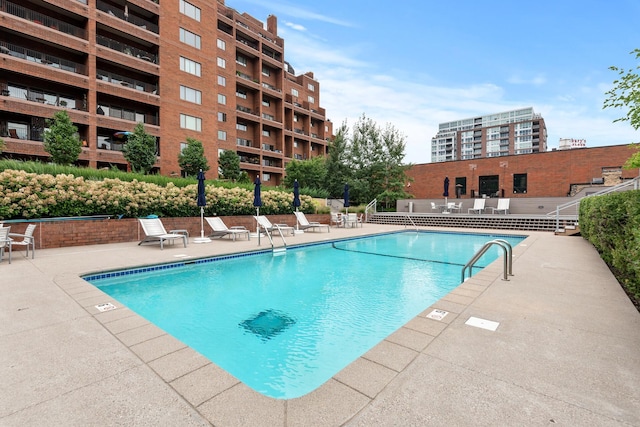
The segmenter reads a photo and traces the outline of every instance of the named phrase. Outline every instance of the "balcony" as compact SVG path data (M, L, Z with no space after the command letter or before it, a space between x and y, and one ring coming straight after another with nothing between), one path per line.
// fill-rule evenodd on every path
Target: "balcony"
M156 95L158 94L158 88L157 84L152 84L145 82L120 75L115 73L111 73L106 71L98 70L97 73L97 79L100 81L107 82L125 87L131 88L137 90Z
M35 50L29 49L9 43L4 42L0 42L0 53L10 55L21 59L25 59L33 62L82 75L86 75L86 66L82 64L67 60Z
M82 28L29 9L11 2L4 0L0 0L0 10L9 14L50 28L79 38L86 39L87 35L86 31Z
M140 59L151 62L158 65L158 56L152 53L132 46L112 39L101 35L96 35L96 40L97 44L122 53L139 58Z
M97 9L101 11L105 12L112 16L113 16L130 23L143 29L148 30L156 34L159 34L159 27L152 22L139 17L129 12L127 8L120 9L111 4L108 4L100 0L97 0L96 5Z

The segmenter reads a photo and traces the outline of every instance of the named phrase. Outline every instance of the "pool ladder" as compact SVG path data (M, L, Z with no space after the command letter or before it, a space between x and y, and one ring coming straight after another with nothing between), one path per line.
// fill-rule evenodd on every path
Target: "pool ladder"
M268 229L263 228L270 242L272 250L273 255L278 255L285 254L287 245L284 236L280 227L278 224L273 225L277 228L280 235L283 241L284 247L275 248L272 236ZM260 246L260 227L259 225L258 234L258 243Z
M472 274L472 269L475 264L490 247L494 245L500 246L503 250L504 254L503 275L503 281L509 281L508 276L513 276L512 263L512 247L506 240L500 239L494 239L484 244L482 248L478 251L462 269L461 278L461 283L465 281L465 274L468 268L470 278Z

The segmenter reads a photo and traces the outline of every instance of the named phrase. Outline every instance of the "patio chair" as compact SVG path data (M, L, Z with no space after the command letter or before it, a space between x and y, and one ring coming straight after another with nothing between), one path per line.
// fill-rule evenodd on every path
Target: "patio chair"
M463 202L460 202L457 204L453 202L449 202L448 205L447 210L450 212L456 212L460 213L461 211Z
M341 213L331 212L331 216L330 225L334 225L338 227L340 227L344 225L343 217Z
M436 211L441 212L441 207L439 206L434 202L430 202L432 211Z
M160 218L139 218L140 225L142 226L143 231L146 236L138 245L149 243L159 243L162 250L166 240L172 244L177 239L182 239L186 249L188 236L182 230L171 230L167 233L162 222L161 222ZM175 232L180 231L180 233Z
M261 228L268 232L272 233L277 232L281 235L283 235L283 232L286 231L290 234L293 234L295 228L285 224L272 224L266 216L261 215L259 216L254 216L258 224L258 228Z
M308 220L303 212L295 211L294 213L296 216L298 229L305 230L309 229L313 230L320 229L326 227L328 232L330 232L330 224L322 224L318 222L314 221L308 221Z
M37 225L34 224L29 224L26 229L24 234L13 233L9 233L9 238L13 239L12 246L26 246L26 255L28 258L30 246L32 250L32 260L35 256L35 240L33 236L34 231ZM21 236L22 240L16 241L15 238L20 238Z
M486 199L482 198L483 199L475 199L474 201L474 205L473 207L468 209L468 213L476 213L481 214L484 212Z
M10 227L0 227L0 263L4 257L5 250L8 249L9 257L9 264L11 264L12 241L9 237Z
M498 213L503 212L506 216L509 212L510 199L506 198L508 199L499 199L498 202L497 207L489 207L492 211L492 213Z
M230 228L226 225L220 217L205 217L205 219L213 231L208 237L222 237L227 236L232 237L235 242L237 236L246 235L247 239L250 240L250 231L243 226L233 226Z
M359 217L356 213L348 213L346 218L345 225L347 227L356 227L359 225L361 228L363 224L362 213Z

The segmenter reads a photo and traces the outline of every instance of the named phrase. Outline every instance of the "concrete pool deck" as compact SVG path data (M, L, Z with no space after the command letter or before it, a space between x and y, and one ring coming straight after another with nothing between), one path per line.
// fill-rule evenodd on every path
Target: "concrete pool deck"
M502 281L502 260L496 261L388 337L312 393L296 399L278 400L261 396L188 347L79 278L80 274L258 249L257 240L245 241L215 240L211 243L167 246L161 251L158 245L139 246L129 243L39 250L33 260L14 250L12 265L5 258L0 264L0 426L52 425L57 426L127 425L146 426L316 426L529 425L640 426L640 316L594 248L581 237L563 237L541 232L496 232L501 234L526 234L530 236L513 250L513 278ZM398 226L366 224L361 228L309 233L286 238L292 244L405 229ZM436 309L448 313L440 320L426 317ZM117 309L101 312L96 306L111 302ZM269 249L268 241L262 238L260 248ZM465 324L474 317L478 327ZM467 230L486 234L492 230Z

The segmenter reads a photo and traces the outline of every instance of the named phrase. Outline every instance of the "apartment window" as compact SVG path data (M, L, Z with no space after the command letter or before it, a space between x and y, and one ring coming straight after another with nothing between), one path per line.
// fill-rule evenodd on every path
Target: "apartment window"
M224 105L226 105L226 96L222 94L218 94L218 103Z
M271 174L267 173L263 173L263 177L262 181L265 182L269 182L271 179Z
M291 94L296 97L300 96L299 95L298 90L293 88L291 90Z
M218 57L217 58L217 65L222 68L226 68L226 60L222 58Z
M220 86L226 87L226 78L222 76L219 75L217 79L219 87Z
M293 120L295 121L293 122L298 122L299 120L298 116L295 114L294 115Z
M226 113L220 112L217 113L218 121L221 122L225 122L227 121L227 117Z
M185 142L181 142L180 145L180 150L181 154L187 147L189 145Z
M270 137L271 135L269 130L263 130L262 133L262 135L266 137Z
M246 67L247 63L247 58L241 55L237 55L236 58L236 63L238 63L238 64Z
M217 47L222 50L226 50L226 43L225 41L221 39L217 39Z
M315 90L315 86L313 84L309 83L308 86L308 90L312 91L313 93Z
M242 131L247 131L247 126L246 124L238 123L236 125L236 129Z
M226 131L218 130L218 139L221 140L226 141L227 139L227 133Z
M455 189L456 198L460 198L461 195L466 195L467 193L467 181L466 177L456 177L455 180L455 184L454 191Z
M179 8L180 12L181 13L197 21L200 21L200 12L201 12L200 8L199 8L184 0L180 0L179 4Z
M293 147L296 148L298 147L298 142L296 141L293 142Z
M186 129L194 130L200 132L202 128L202 119L197 117L191 116L184 114L180 114L180 127Z
M236 96L243 99L247 99L247 92L243 90L236 90Z
M201 76L201 64L183 57L180 57L180 70L199 77Z
M271 75L271 71L268 67L264 66L262 68L262 74L266 76L270 76Z
M180 85L180 99L197 104L201 104L201 91L184 86Z
M513 193L518 194L526 194L527 192L527 174L514 174L513 179Z
M308 96L308 102L312 104L316 102L315 101L314 97L310 96Z
M263 97L262 104L262 105L266 107L270 107L271 103L268 99L264 99Z
M200 36L196 34L184 29L185 28L180 28L180 41L184 43L194 47L198 49L200 49L201 45L201 40Z

